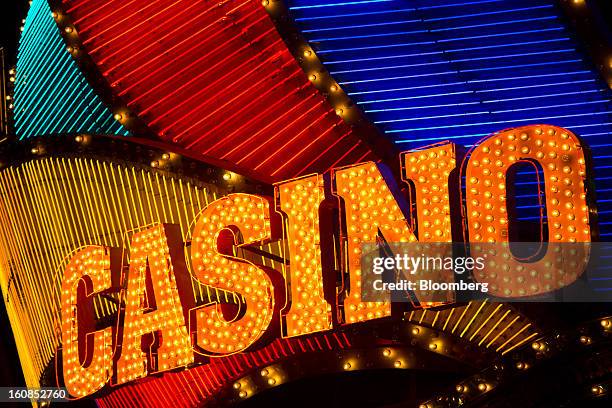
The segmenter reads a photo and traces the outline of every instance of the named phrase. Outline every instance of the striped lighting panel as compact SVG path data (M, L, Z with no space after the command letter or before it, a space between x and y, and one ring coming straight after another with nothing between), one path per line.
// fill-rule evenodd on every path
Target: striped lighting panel
M105 106L80 71L65 45L48 4L47 0L33 0L25 22L18 49L14 102L15 132L20 139L43 135L77 132L93 132L102 134L127 135L127 130L113 118L112 114Z
M88 53L112 88L127 104L128 108L161 138L202 155L231 162L267 181L275 181L373 158L372 153L339 116L321 93L313 86L283 42L261 1L255 0L203 1L147 0L124 1L118 0L62 0L61 5L72 21L84 51Z
M60 342L60 291L63 274L62 262L74 250L84 245L100 245L129 248L129 239L125 240L127 231L160 222L180 225L185 241L190 230L190 224L202 208L222 195L215 186L201 185L153 172L104 161L85 159L45 158L0 171L0 283L27 385L32 388L40 387L41 375L54 357ZM95 306L98 317L116 317L116 305L99 297ZM200 287L194 287L194 297L201 297Z
M403 150L447 139L469 147L491 133L508 128L532 124L551 124L567 128L583 138L591 146L594 158L601 236L603 241L612 239L612 200L606 198L612 191L612 147L609 138L612 133L612 95L609 88L579 50L554 0L373 0L349 1L287 0L293 19L332 75L359 106ZM538 221L540 209L536 176L523 173L524 177L516 183L519 215L523 221Z
M411 311L407 317L408 321L440 330L457 336L484 348L493 350L504 355L526 344L538 335L534 324L519 313L508 304L498 303L491 303L486 301L479 302L469 302L468 305L438 310L430 310L424 309Z

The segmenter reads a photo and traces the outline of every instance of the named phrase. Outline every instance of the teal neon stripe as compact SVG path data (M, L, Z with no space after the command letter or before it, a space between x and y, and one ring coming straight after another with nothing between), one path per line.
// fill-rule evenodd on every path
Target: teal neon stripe
M33 0L25 22L19 45L16 73L15 90L15 128L18 139L26 139L34 136L84 132L128 136L129 132L115 119L90 86L67 50L46 0Z
M58 52L49 54L53 56L55 61L48 60L39 62L33 66L38 68L43 67L52 67L52 69L47 69L47 77L55 72L62 72L65 74L78 72L73 69L69 71L65 68L67 64L69 69L72 62L70 59L63 59L61 67L57 67L58 56L62 56L63 44L56 41L54 45L55 45ZM55 88L49 90L43 94L32 92L30 93L38 98L38 102L37 105L40 105L53 108L54 103L45 103L45 99L49 99L49 94L56 94L57 85ZM74 81L63 77L61 78L54 78L54 83L62 83L70 88ZM45 31L51 34L55 34L57 37L57 30L51 18L49 27ZM32 106L32 111L39 111L37 116L43 115L45 116L49 115L49 112L41 111L38 106ZM24 78L30 78L35 77L40 74L36 71L32 72L25 71ZM37 82L44 83L50 81L46 77ZM37 117L34 117L34 120L29 120L30 124L39 121ZM47 133L42 130L38 130L34 133ZM26 107L30 100L25 100L24 104ZM45 44L45 40L41 40L40 43ZM27 84L30 85L33 81L28 81ZM25 61L29 63L29 59Z

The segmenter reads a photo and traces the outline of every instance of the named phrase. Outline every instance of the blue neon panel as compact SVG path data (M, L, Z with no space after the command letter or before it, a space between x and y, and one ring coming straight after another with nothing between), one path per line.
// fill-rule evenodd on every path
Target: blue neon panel
M46 0L34 0L28 13L19 45L16 72L15 95L15 127L17 136L21 139L35 136L61 133L82 132L121 135L128 135L128 131L116 121L86 80L67 50Z
M612 166L610 162L612 155L612 93L582 53L553 0L388 0L352 1L288 0L292 15L301 31L334 77L351 97L386 134L403 150L450 139L459 144L469 146L481 138L502 129L524 125L545 123L565 127L583 137L592 148L595 165L601 240L612 240ZM539 209L533 181L517 182L520 219L538 219Z

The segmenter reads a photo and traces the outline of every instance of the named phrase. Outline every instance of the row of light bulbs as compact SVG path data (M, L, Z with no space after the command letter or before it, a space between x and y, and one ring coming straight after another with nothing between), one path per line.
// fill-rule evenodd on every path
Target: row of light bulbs
M325 93L335 94L339 96L345 96L341 99L348 99L345 94L341 94L342 88L328 75L324 74L324 67L311 47L307 44L303 44L300 48L303 48L302 55L306 60L319 66L316 70L301 64L304 71L309 71L308 78L309 80L316 88ZM333 101L329 98L326 99L332 104L337 115L346 119L347 108L347 104L342 102ZM277 9L273 3L269 0L263 0L262 4L270 14L276 13ZM298 58L298 63L301 63ZM325 78L326 76L330 78Z
M162 168L173 159L173 154L167 152L163 152L159 158L155 159L150 162L150 166L153 168ZM230 171L225 171L222 175L223 180L227 182L237 182L239 177L237 174ZM79 144L85 144L90 140L91 136L87 134L79 134L74 137L74 141ZM41 155L45 153L45 149L43 145L39 144L31 148L30 152L34 155ZM7 96L7 100L11 100L13 98L9 99Z
M287 378L280 365L274 365L262 368L259 373L266 381L269 386L281 385ZM254 383L254 379L249 376L245 376L237 380L232 387L237 393L239 398L245 399L254 395L257 388ZM397 350L391 347L384 347L380 353L386 359L393 360L393 367L397 369L402 369L409 368L409 364L407 363L406 359L401 356ZM359 368L359 361L354 358L347 358L342 363L342 370L347 371L355 370ZM432 351L442 352L438 345L439 341L433 340L426 345ZM423 329L415 325L409 330L413 336L417 336L423 333ZM491 384L485 383L487 392L491 388ZM426 405L421 405L420 408L426 407Z
M549 343L545 339L541 339L531 342L531 349L538 355L545 355L550 349ZM455 391L461 395L458 399L454 399L459 406L464 403L464 395L470 392L470 387L464 383L456 384ZM488 392L494 388L494 385L484 379L477 382L477 389L482 393ZM591 387L592 395L596 397L606 394L607 388L605 384L596 384ZM600 320L600 324L605 333L612 332L612 318L604 318ZM524 360L520 360L515 363L515 368L520 371L525 371L531 368L531 364ZM579 343L585 346L591 345L593 341L591 337L586 335L581 335L578 339ZM419 408L435 408L436 404L430 401L419 405Z

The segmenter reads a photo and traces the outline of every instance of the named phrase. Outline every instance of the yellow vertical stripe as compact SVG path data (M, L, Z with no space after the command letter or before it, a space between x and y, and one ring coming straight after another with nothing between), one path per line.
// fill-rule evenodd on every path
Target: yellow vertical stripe
M223 196L213 185L200 186L169 176L102 161L86 159L45 158L3 170L0 174L0 286L15 338L26 382L29 387L39 387L41 375L53 358L60 343L59 332L62 270L67 256L76 249L84 245L125 246L124 232L156 222L179 224L183 238L189 236L189 228L194 216L211 201L209 193L216 197ZM117 305L104 297L94 297L93 302L98 318L116 313ZM210 299L208 288L198 284L193 293L204 302Z

